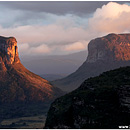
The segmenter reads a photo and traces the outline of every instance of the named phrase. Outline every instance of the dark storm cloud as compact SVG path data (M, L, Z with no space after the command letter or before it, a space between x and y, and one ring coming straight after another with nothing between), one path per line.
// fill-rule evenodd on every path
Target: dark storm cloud
M70 13L80 15L82 14L86 14L93 13L97 8L101 8L102 6L103 5L108 3L110 1L18 1L20 2L16 1L8 1L2 2L1 0L0 4L1 4L10 8L15 9L26 10L30 11L51 13L58 14L60 15ZM126 3L122 1L120 2L117 3ZM127 2L128 4L128 1Z

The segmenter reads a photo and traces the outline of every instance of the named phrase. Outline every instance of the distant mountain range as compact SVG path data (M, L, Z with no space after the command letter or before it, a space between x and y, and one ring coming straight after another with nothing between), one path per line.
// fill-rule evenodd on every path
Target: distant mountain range
M44 75L39 75L49 81L51 81L63 78L67 76L68 75L62 74L42 74Z
M120 68L118 67L125 66L129 66L130 64L130 34L109 34L109 35L91 40L89 44L88 45L88 56L86 61L73 73L62 79L56 80L51 82L53 86L58 87L63 90L69 92L75 89L87 78L97 76L103 72L113 69Z

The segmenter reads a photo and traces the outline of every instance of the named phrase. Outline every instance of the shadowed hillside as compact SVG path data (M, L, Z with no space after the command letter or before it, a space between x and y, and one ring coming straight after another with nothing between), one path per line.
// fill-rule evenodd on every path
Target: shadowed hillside
M129 126L130 122L130 67L123 67L125 68L121 68L114 70L102 73L101 75L93 78L90 78L84 81L79 88L70 93L55 100L52 104L48 113L45 128L61 128L59 129L67 128L71 129L71 128L75 129L78 128L83 129L81 128L88 129L94 128L99 129L103 128L106 129L116 129L120 127L118 126Z

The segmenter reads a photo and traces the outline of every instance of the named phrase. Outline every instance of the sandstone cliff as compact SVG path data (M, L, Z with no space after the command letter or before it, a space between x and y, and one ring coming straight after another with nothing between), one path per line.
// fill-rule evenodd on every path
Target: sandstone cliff
M4 119L20 117L25 116L34 116L43 114L47 113L50 104L54 99L63 94L61 90L57 88L52 86L48 81L33 73L26 69L21 63L18 54L17 40L13 37L5 38L7 37L0 37L0 106L1 104L0 113L0 123ZM0 128L9 128L4 126L3 126L0 124Z
M114 61L126 61L130 60L130 34L118 34L120 35L114 34L110 34L104 37L95 39L91 41L90 42L88 46L88 53L89 51L88 55L87 60L86 62L90 63L98 61L98 60L107 61L113 62Z
M87 60L82 64L84 65L80 66L78 70L70 75L62 79L58 80L52 82L53 85L60 88L65 91L71 91L75 89L86 79L90 77L96 76L102 73L102 72L117 68L122 66L126 66L130 65L130 34L109 34L109 35L91 40L89 44L88 45L88 55Z
M6 38L4 37L0 37L0 103L13 102L35 102L39 101L44 102L51 100L52 100L58 96L57 92L61 93L60 92L60 90L52 86L48 81L33 73L27 70L21 63L18 54L17 40L13 37Z
M20 62L18 54L17 43L16 39L13 37L5 38L1 36L0 37L0 70L2 71L7 70L6 66L13 64L15 61L15 63L19 63Z

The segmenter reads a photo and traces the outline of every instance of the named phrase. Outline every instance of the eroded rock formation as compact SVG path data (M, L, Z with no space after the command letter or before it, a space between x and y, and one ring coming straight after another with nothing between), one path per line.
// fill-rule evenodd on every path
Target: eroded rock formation
M89 51L88 55L87 60L86 62L90 63L98 61L98 60L107 61L113 62L114 61L126 61L130 60L130 35L128 34L118 34L120 35L114 34L110 34L104 37L95 39L91 41L90 42L88 46L88 51Z
M88 56L86 61L80 66L78 70L66 77L62 79L58 80L52 82L53 85L60 88L65 91L71 91L75 89L86 79L90 77L98 76L100 74L105 71L112 70L110 69L115 69L122 66L126 66L130 65L130 34L109 34L109 35L91 40L89 44L88 45Z
M18 54L17 40L13 37L5 38L7 37L0 37L0 103L21 102L45 102L50 101L57 97L60 94L60 90L54 87L46 80L37 75L36 75L25 68L21 63Z

